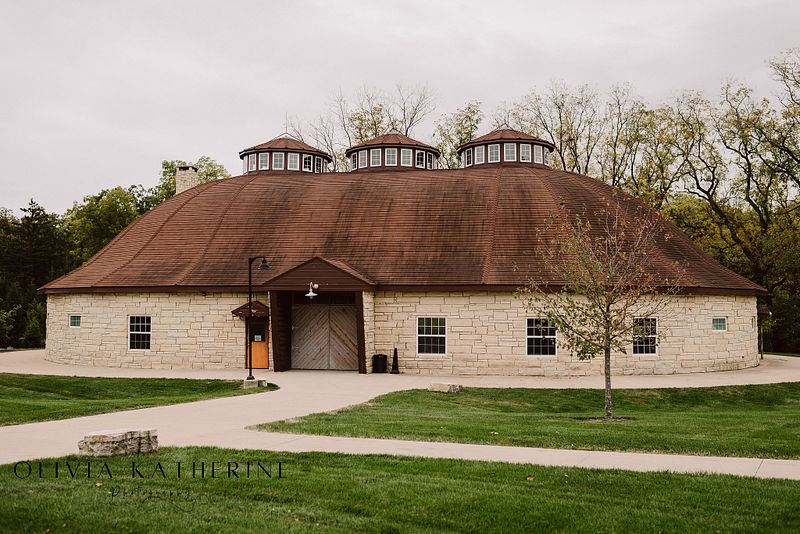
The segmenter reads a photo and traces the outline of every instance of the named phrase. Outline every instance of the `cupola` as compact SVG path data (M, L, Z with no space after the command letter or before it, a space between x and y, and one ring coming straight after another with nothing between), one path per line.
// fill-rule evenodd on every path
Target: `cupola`
M493 164L503 164L510 163L548 166L548 156L556 147L551 143L520 131L509 129L498 129L461 145L458 149L458 154L463 168Z
M328 165L333 162L330 155L303 142L286 135L283 135L258 145L242 150L239 155L243 162L243 174L258 172L274 172L293 171L319 173L328 172Z
M396 131L390 132L349 148L345 153L350 162L351 171L391 170L435 169L440 153L436 148L411 138Z

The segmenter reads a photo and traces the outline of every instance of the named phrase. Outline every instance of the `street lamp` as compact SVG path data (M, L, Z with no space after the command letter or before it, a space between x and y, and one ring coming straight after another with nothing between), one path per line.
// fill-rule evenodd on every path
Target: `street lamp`
M253 262L260 259L261 260L258 266L258 270L265 270L270 267L266 257L262 256L248 257L248 318L246 326L247 346L247 358L249 366L249 374L246 380L254 380L253 371L252 346L252 339L250 333L250 326L252 322L252 315L253 311L252 302L252 266Z

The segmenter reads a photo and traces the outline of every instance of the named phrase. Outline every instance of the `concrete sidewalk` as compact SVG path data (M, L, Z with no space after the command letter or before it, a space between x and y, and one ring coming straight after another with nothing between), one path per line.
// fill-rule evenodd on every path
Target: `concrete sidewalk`
M266 378L281 385L281 389L271 392L46 422L0 427L0 464L77 453L77 442L88 432L121 428L157 428L161 446L209 446L294 452L315 451L355 454L382 454L499 461L527 464L624 469L638 471L703 472L800 480L800 460L772 460L551 449L299 435L259 432L246 428L262 423L340 409L347 406L365 402L380 394L411 388L425 387L437 378L408 375L362 375L340 372L294 372L266 374ZM560 387L602 387L601 377L562 380L515 377L474 377L451 379L465 384L483 386ZM619 377L616 381L617 387L657 387L698 384L689 380L663 382L663 378L693 379L695 375L679 377ZM784 363L771 358L777 365L763 367L770 372L761 375L761 379L774 378L775 368L787 369ZM712 374L727 376L736 383L741 383L740 372ZM783 382L797 376L791 375L781 375ZM797 368L793 365L788 365L789 372ZM628 385L619 384L628 378Z

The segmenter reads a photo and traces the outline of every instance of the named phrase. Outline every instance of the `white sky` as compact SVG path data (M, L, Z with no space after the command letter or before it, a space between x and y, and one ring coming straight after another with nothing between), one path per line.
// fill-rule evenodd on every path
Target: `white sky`
M194 160L205 154L225 164L233 175L241 171L237 151L282 133L285 113L307 119L323 111L336 91L352 94L364 85L389 90L398 82L411 86L426 84L436 93L437 116L475 99L482 101L488 116L494 108L554 79L573 84L588 83L602 90L615 83L628 82L651 103L669 98L686 89L700 89L715 97L722 81L733 76L766 96L775 89L766 62L786 48L800 46L800 0L709 0L583 0L459 2L451 1L204 1L74 1L0 0L0 161L0 206L17 210L33 198L52 211L61 212L83 197L117 185L156 184L162 159ZM416 135L425 141L431 126L420 129Z

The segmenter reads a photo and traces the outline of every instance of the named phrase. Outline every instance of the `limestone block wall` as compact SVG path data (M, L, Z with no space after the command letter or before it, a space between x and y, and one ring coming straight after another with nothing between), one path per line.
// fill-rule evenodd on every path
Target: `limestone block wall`
M509 293L469 292L404 292L375 292L373 307L374 352L391 354L393 348L398 347L400 372L420 374L472 374L557 376L602 374L602 360L580 361L565 349L561 337L557 335L557 356L527 356L526 351L526 320L529 315L522 302ZM614 354L611 372L617 374L667 374L730 370L756 366L758 362L756 314L756 298L741 296L697 296L675 296L673 302L659 319L659 332L663 334L655 355L633 355L631 347L626 354ZM416 335L417 317L427 317L445 317L447 321L447 353L443 355L417 355ZM727 317L728 329L724 332L712 331L712 317Z
M116 367L167 369L176 368L244 368L245 321L230 314L232 310L247 302L247 293L150 293L132 294L114 293L110 294L52 294L47 297L47 326L46 359L62 363ZM151 350L128 350L128 318L132 315L150 315L152 323ZM81 315L81 325L78 329L69 326L69 315ZM268 304L268 294L256 294L253 298Z
M366 363L367 374L372 372L372 355L376 353L375 348L374 317L374 293L370 291L363 291L362 294L364 325Z

